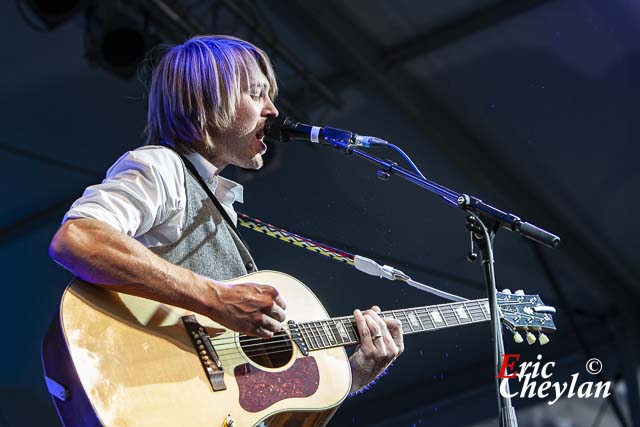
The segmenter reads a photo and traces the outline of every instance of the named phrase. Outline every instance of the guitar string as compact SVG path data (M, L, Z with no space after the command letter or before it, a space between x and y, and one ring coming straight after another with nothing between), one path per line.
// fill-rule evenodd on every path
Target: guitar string
M241 349L245 350L244 353L249 354L251 350L251 347L261 346L262 347L267 347L271 350L283 348L291 348L295 342L292 342L288 335L287 335L275 340L273 339L256 344L246 345L241 345ZM240 351L236 345L224 347L220 345L216 344L216 349L219 355L222 354L228 354L234 351ZM338 342L338 340L332 340L328 338L330 345L328 346L323 346L324 348L331 347L353 344L357 343L357 341L353 341L349 338L350 342L346 342L341 338L342 342ZM265 349L261 348L257 349L258 353L251 353L252 355L257 354ZM429 329L427 328L424 330L435 330L440 328L433 328ZM471 321L458 323L460 324L471 323ZM210 340L214 345L214 339L210 338ZM488 320L483 318L482 321ZM457 325L449 325L453 327ZM478 323L480 320L476 320ZM280 345L282 343L285 345Z
M405 319L397 319L401 316L391 316L387 314L383 317L392 318L394 317L402 323L405 334L430 329L438 329L437 323L444 323L444 326L449 326L449 322L453 322L455 325L487 320L488 318L484 310L480 307L472 308L470 311L467 306L467 311L472 318L468 320L460 320L452 311L441 310L437 313L446 321L442 322L434 322L426 308L424 314L414 309L416 317L420 320L421 329L416 331L411 327L409 318L404 314ZM350 331L355 336L354 320L352 316L345 316L343 317L311 322L302 322L298 324L298 329L306 341L313 339L323 347L325 341L331 343L326 330L322 326L322 322L331 322L331 324L325 323L324 324L333 336L336 332L340 333L336 324L339 321L346 330L348 336ZM243 347L247 347L251 346L250 342L259 342L253 345L262 345L266 342L273 342L273 338L267 339L255 337L243 340ZM211 338L219 345L223 345L231 342L235 343L238 338L235 336L231 337L219 338ZM289 335L284 335L280 340L290 341ZM476 321L473 317L482 313L482 318ZM427 325L431 324L431 328L424 325L426 319L430 319ZM346 320L350 323L345 324L342 320ZM245 337L248 335L239 335L239 337ZM318 346L311 342L309 343L313 346ZM317 332L312 331L314 327Z
M219 357L224 357L226 362L232 362L238 360L247 360L242 356L245 355L251 359L252 357L267 356L287 352L293 353L294 346L288 340L286 346L271 346L269 350L257 349L251 352L247 351L239 351L242 349L235 346L217 350ZM340 347L350 344L356 344L354 343L336 343L329 346L323 346L319 348L311 348L308 350L312 351L322 349ZM448 327L458 326L453 324L451 325L439 328L426 329L423 331L429 331L441 329ZM488 319L482 319L480 320L476 320L475 322L485 321ZM273 342L269 342L271 345Z
M456 325L475 322L474 316L481 314L483 318L477 321L489 320L485 310L479 303L474 307L464 306L471 318L467 321L460 321L456 315L452 306L432 306L405 310L394 310L382 313L382 317L389 318L394 318L402 323L404 334L415 332L411 326L406 311L412 311L420 321L423 326L422 320L428 319L434 329L438 329L431 317L430 313L435 311L445 319L445 326L449 326L446 320L453 320ZM305 332L308 337L315 338L317 342L324 343L323 337L327 337L326 331L317 327L324 322L332 322L333 326L337 329L336 323L340 322L342 326L355 333L354 325L355 323L353 316L344 316L336 318L306 322L301 322L297 324L299 330L304 338ZM224 344L237 341L234 335L233 337L217 338L210 338L218 344ZM243 340L244 343L260 341L257 345L263 344L268 339L256 337ZM324 323L333 334L331 324ZM457 304L455 308L462 308L463 304ZM401 313L405 319L399 319ZM343 320L347 320L350 323L345 324ZM426 308L434 308L430 312ZM241 334L240 337L246 337L247 335ZM425 327L421 330L427 330L429 327ZM405 324L410 328L404 329ZM317 332L312 331L314 326ZM285 339L289 340L288 334ZM328 338L325 339L329 342Z
M270 350L266 351L256 349L254 352L241 352L239 348L235 346L223 349L219 349L218 354L223 356L225 362L246 361L245 355L250 359L253 357L264 356L268 356L281 353L293 353L295 347L288 341L286 346L273 347L272 345ZM355 344L355 342L351 343L336 343L334 345L326 346L317 349L311 348L310 351L321 349L340 347L351 344ZM459 323L456 325L453 324L438 328L426 329L426 331L436 330L459 325L464 323ZM488 319L473 320L465 323L476 323L488 320ZM229 352L221 353L225 350L233 350ZM271 345L273 342L269 342Z
M270 355L288 352L293 353L293 347L291 341L287 340L285 345L274 346L274 341L265 342L265 346L269 346L269 350L263 349L255 349L255 351L247 351L241 352L239 348L235 346L224 348L220 348L217 352L219 357L224 356L227 362L238 360L244 360L243 353L249 358L263 356L270 356ZM341 347L348 344L356 344L354 343L339 343L337 342L329 346L322 346L325 348ZM488 319L483 319L481 320L476 320L475 322L485 321ZM449 325L453 327L457 325ZM278 341L283 343L283 340ZM312 351L316 349L309 349ZM430 330L436 330L436 328ZM232 351L225 351L230 350Z
M453 310L453 307L447 306L430 306L428 307L421 307L413 309L399 310L394 310L382 313L382 317L389 318L394 318L402 323L409 323L407 312L412 312L418 317L422 317L431 319L430 312L426 308L435 308L431 311L437 311L436 307L441 308L440 313L448 319L458 319ZM308 333L310 328L314 327L318 330L318 324L332 322L334 325L339 322L346 327L352 327L355 322L353 316L343 316L330 319L297 323L298 329ZM482 320L487 319L486 310L477 303L474 307L465 306L466 311L472 316L482 313ZM321 335L316 333L311 329L311 335L316 338ZM454 307L458 310L464 306L461 303ZM350 323L344 324L343 320L348 320ZM462 320L460 323L469 323ZM405 319L401 319L398 317L405 317ZM255 338L258 340L262 340L262 338ZM307 330L302 328L307 326Z
M226 360L226 361L238 359L243 359L245 355L249 359L261 356L268 356L279 353L286 352L293 353L293 346L288 342L285 346L275 346L271 345L270 348L262 350L256 349L253 351L243 351L236 347L228 349L229 351L218 350L218 356ZM324 346L320 348L312 348L308 351L313 351L321 349L340 347L347 345L351 345L356 343L337 343L330 346Z
M217 352L219 357L224 357L226 361L244 360L243 354L249 358L263 356L269 356L275 354L287 352L293 353L294 349L294 345L288 340L286 340L286 344L275 346L273 341L265 343L265 347L269 345L270 349L255 349L252 351L239 351L242 349L235 346L223 348L218 348ZM340 343L336 342L328 346L324 346L317 349L322 349L339 347L350 344L355 344L355 342L351 343ZM486 318L481 320L477 320L475 322L486 321ZM433 328L425 330L436 330L439 328ZM310 347L310 351L318 350ZM281 342L285 340L280 340Z
M416 331L410 326L404 333L406 334L430 330L441 329L448 326L455 326L462 324L478 322L489 319L482 307L476 307L471 310L467 307L465 307L471 318L465 321L459 319L454 313L452 308L450 312L440 310L440 314L445 319L444 326L436 326L428 312L424 313L416 313L416 317L420 318L421 314L428 316L432 327L424 327L424 323L421 323L422 330ZM284 334L279 339L275 339L266 340L262 338L252 338L243 340L242 348L247 348L257 346L270 346L284 342L289 346L292 344L289 335ZM334 346L329 337L325 335L317 334L311 330L311 333L305 337L303 333L302 337L307 341L311 341L306 337L315 338L316 344L309 342L307 346L312 347L323 348ZM235 344L229 348L239 352L236 343L236 337L218 339L209 337L209 340L219 348L227 344ZM303 329L300 325L311 326L309 321L298 324L298 329L305 332L310 332ZM339 318L329 319L334 321L339 320L353 319L352 315ZM338 343L334 335L334 342L338 345L350 344L354 342L344 343L346 342ZM355 336L355 331L352 323L349 325L342 325L349 327ZM409 324L408 318L404 320L398 319L403 325L403 330L405 322ZM482 318L476 320L473 315L477 315L482 312ZM257 344L247 344L245 343L259 341ZM324 343L325 339L329 344L327 347ZM223 348L219 352L221 353L227 349ZM446 320L452 321L450 325ZM318 323L324 321L316 321ZM333 335L333 331L329 328ZM319 347L316 343L320 343ZM352 336L349 336L350 341Z

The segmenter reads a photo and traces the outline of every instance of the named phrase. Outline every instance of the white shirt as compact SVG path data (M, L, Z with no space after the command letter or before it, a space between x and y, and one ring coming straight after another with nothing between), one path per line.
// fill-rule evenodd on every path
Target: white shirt
M186 219L186 204L185 173L180 158L173 150L158 146L146 146L126 153L118 159L108 171L102 183L88 187L80 198L73 203L70 209L65 215L62 222L75 218L91 218L99 220L130 236L135 238L147 247L161 246L173 243L180 238ZM237 223L237 215L233 207L234 202L243 203L243 187L238 183L217 175L218 169L198 153L192 152L184 155L193 165L233 221Z

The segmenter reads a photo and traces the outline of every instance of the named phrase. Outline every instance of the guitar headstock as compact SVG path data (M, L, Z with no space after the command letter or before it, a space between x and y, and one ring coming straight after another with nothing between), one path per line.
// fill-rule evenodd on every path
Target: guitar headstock
M519 331L526 332L527 343L532 344L537 340L542 345L548 344L549 340L545 333L554 332L556 329L552 316L556 311L554 307L545 305L542 301L539 295L526 295L523 291L519 290L512 294L509 288L497 293L497 303L501 313L502 321L509 330L514 333L514 339L518 344L524 341ZM534 332L538 334L537 339Z

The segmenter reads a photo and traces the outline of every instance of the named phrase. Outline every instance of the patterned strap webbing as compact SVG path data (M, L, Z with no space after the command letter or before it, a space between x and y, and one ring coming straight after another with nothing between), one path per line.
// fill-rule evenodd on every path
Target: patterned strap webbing
M336 261L348 264L354 267L354 255L346 252L301 236L283 229L279 227L249 216L243 213L239 213L238 218L238 224L255 231L311 251L318 254L328 257Z

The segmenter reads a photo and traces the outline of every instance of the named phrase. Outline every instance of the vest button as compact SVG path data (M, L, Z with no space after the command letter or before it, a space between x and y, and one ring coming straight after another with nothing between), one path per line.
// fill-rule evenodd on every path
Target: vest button
M247 271L250 272L254 270L254 266L253 262L249 261L250 262L247 262L245 266Z

